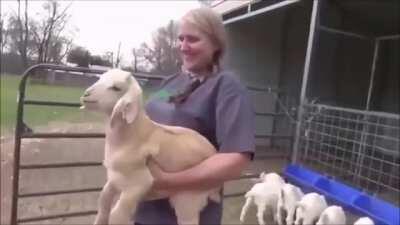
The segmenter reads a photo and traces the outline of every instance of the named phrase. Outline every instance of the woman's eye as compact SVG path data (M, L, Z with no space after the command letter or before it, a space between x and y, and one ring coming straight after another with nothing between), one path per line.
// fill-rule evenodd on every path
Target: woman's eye
M114 86L110 87L111 90L116 91L121 91L121 88L117 87L118 86Z
M178 38L180 42L186 41L190 43L192 43L196 42L200 40L199 37L192 35L179 35Z

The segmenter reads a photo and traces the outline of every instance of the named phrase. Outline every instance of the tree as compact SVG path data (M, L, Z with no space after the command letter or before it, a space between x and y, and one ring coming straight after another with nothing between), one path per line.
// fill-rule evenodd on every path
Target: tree
M4 22L4 18L8 17L6 15L2 15L4 16L0 18L0 33L1 31L0 40L0 54L3 54L4 49L8 42L9 32L8 34L8 29L6 29Z
M152 72L169 75L176 72L179 70L181 62L179 55L177 38L178 34L178 29L177 25L174 21L170 21L165 27L161 27L154 33L151 46L146 43L143 43L138 51L135 50L135 54L140 53L139 55L141 56L153 66Z
M16 19L18 30L18 37L16 38L18 51L21 57L22 65L23 63L24 68L28 68L28 58L27 54L28 50L27 51L28 41L28 35L29 31L28 22L28 2L29 1L25 0L25 11L24 15L25 15L24 19L22 18L21 13L21 1L17 0L18 4L18 13Z
M5 44L9 52L20 54L22 65L25 69L33 58L38 63L46 63L44 62L60 63L67 54L71 47L72 41L72 33L66 34L67 30L65 29L70 17L67 12L70 6L69 5L62 9L58 2L53 0L49 0L43 4L43 11L34 17L28 17L28 5L27 0L25 2L25 17L21 17L21 5L20 0L18 2L18 13L13 13L8 20L7 32L10 40Z
M94 55L90 57L90 65L98 65L103 66L112 67L112 63L107 58L107 56Z
M71 48L72 39L64 37L62 34L69 20L70 16L67 12L71 4L62 9L60 8L60 4L54 0L49 0L43 4L44 13L45 15L42 20L36 23L32 23L32 31L37 47L37 63L50 62L57 62L61 61L60 56L65 56L67 51Z
M69 51L69 53L67 57L67 61L71 63L74 63L81 67L88 67L90 62L91 56L89 51L82 47L78 46L73 48Z

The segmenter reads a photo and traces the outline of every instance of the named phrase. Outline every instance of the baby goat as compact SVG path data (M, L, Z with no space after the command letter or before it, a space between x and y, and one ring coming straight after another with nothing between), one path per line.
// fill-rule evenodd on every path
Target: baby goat
M324 209L327 208L327 204L324 196L320 195L316 193L309 193L305 195L304 195L300 201L296 204L296 209L295 213L296 217L294 224L297 225L307 225L314 224L319 218Z
M281 189L278 200L277 207L277 215L276 217L279 225L286 224L284 223L285 221L287 225L292 225L294 221L295 211L297 202L300 201L304 194L299 187L293 185L288 183L286 183ZM286 218L284 218L285 216L286 214Z
M356 222L355 220L354 225L375 225L375 223L368 217L363 217L359 218Z
M149 169L148 160L151 160L163 170L167 172L176 172L192 167L214 154L216 150L208 140L195 131L180 127L166 126L153 122L146 114L142 104L142 90L136 80L130 73L117 69L113 69L101 75L98 81L86 90L81 99L83 108L101 112L107 115L105 134L105 148L104 165L107 170L107 181L100 195L98 213L95 220L95 224L130 224L135 222L129 220L136 211L138 203L146 197L151 190L153 182L158 177L153 177ZM199 224L199 212L205 207L209 198L215 201L219 201L219 194L217 189L204 191L188 191L176 194L171 197L158 193L151 193L154 199L165 197L169 197L170 202L175 211L179 224ZM112 199L119 195L119 199L111 210Z
M346 225L346 215L342 207L333 205L335 206L330 206L324 210L320 216L319 220L317 221L316 225Z
M262 181L261 183L256 183L245 195L246 201L242 209L240 217L240 220L243 224L246 213L252 201L257 207L257 217L259 225L265 225L264 216L264 212L268 209L272 216L274 221L276 221L276 212L278 197L281 188L285 183L283 179L279 175L275 173L271 173L267 174L263 173L259 176Z

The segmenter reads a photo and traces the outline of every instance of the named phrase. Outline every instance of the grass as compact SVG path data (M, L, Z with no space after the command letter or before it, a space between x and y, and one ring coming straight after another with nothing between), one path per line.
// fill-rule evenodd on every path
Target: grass
M44 125L52 121L58 121L79 122L83 120L87 121L88 119L93 121L100 118L100 116L83 116L83 114L78 108L72 107L44 106L39 106L25 105L24 110L24 121L30 126ZM1 82L1 112L0 121L2 133L9 133L15 128L17 109L17 98L18 88L21 76L3 75L0 76ZM79 99L85 88L76 87L54 86L39 84L31 84L28 80L26 87L26 99L35 100L67 102L78 103Z

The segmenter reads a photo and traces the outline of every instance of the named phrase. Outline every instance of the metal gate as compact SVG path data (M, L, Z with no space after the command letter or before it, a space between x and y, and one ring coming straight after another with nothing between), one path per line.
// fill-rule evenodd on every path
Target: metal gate
M381 36L371 37L331 28L321 25L321 5L329 2L328 0L314 0L309 33L306 58L305 62L295 138L293 149L292 162L307 166L328 176L361 189L366 192L384 199L399 206L398 197L400 193L400 175L399 171L400 167L400 114L371 111L371 102L377 61L379 57L380 45L383 41L400 39L400 35ZM312 63L315 59L315 49L324 47L315 45L321 32L364 41L368 41L374 45L371 62L368 92L364 95L366 101L363 109L356 109L325 104L319 104L310 101L307 91ZM328 8L324 5L324 9Z
M104 138L104 133L62 133L58 132L46 133L40 133L32 132L26 125L24 121L24 105L45 106L72 107L79 108L81 103L45 101L26 99L26 86L28 78L40 70L70 72L79 73L83 77L95 77L106 71L100 70L65 66L48 64L38 64L27 69L24 73L19 85L19 89L17 111L17 117L15 133L14 159L13 170L11 217L11 224L15 224L27 222L41 221L51 219L73 217L96 214L95 210L77 212L53 215L24 218L18 218L18 200L22 198L48 196L66 194L92 192L97 192L101 190L101 187L69 190L53 191L26 193L20 193L19 186L20 174L20 170L44 169L57 168L87 167L100 166L103 164L95 161L85 162L57 163L35 164L20 164L21 154L21 139L44 138ZM155 76L135 75L139 79L155 80L160 81L162 77Z

